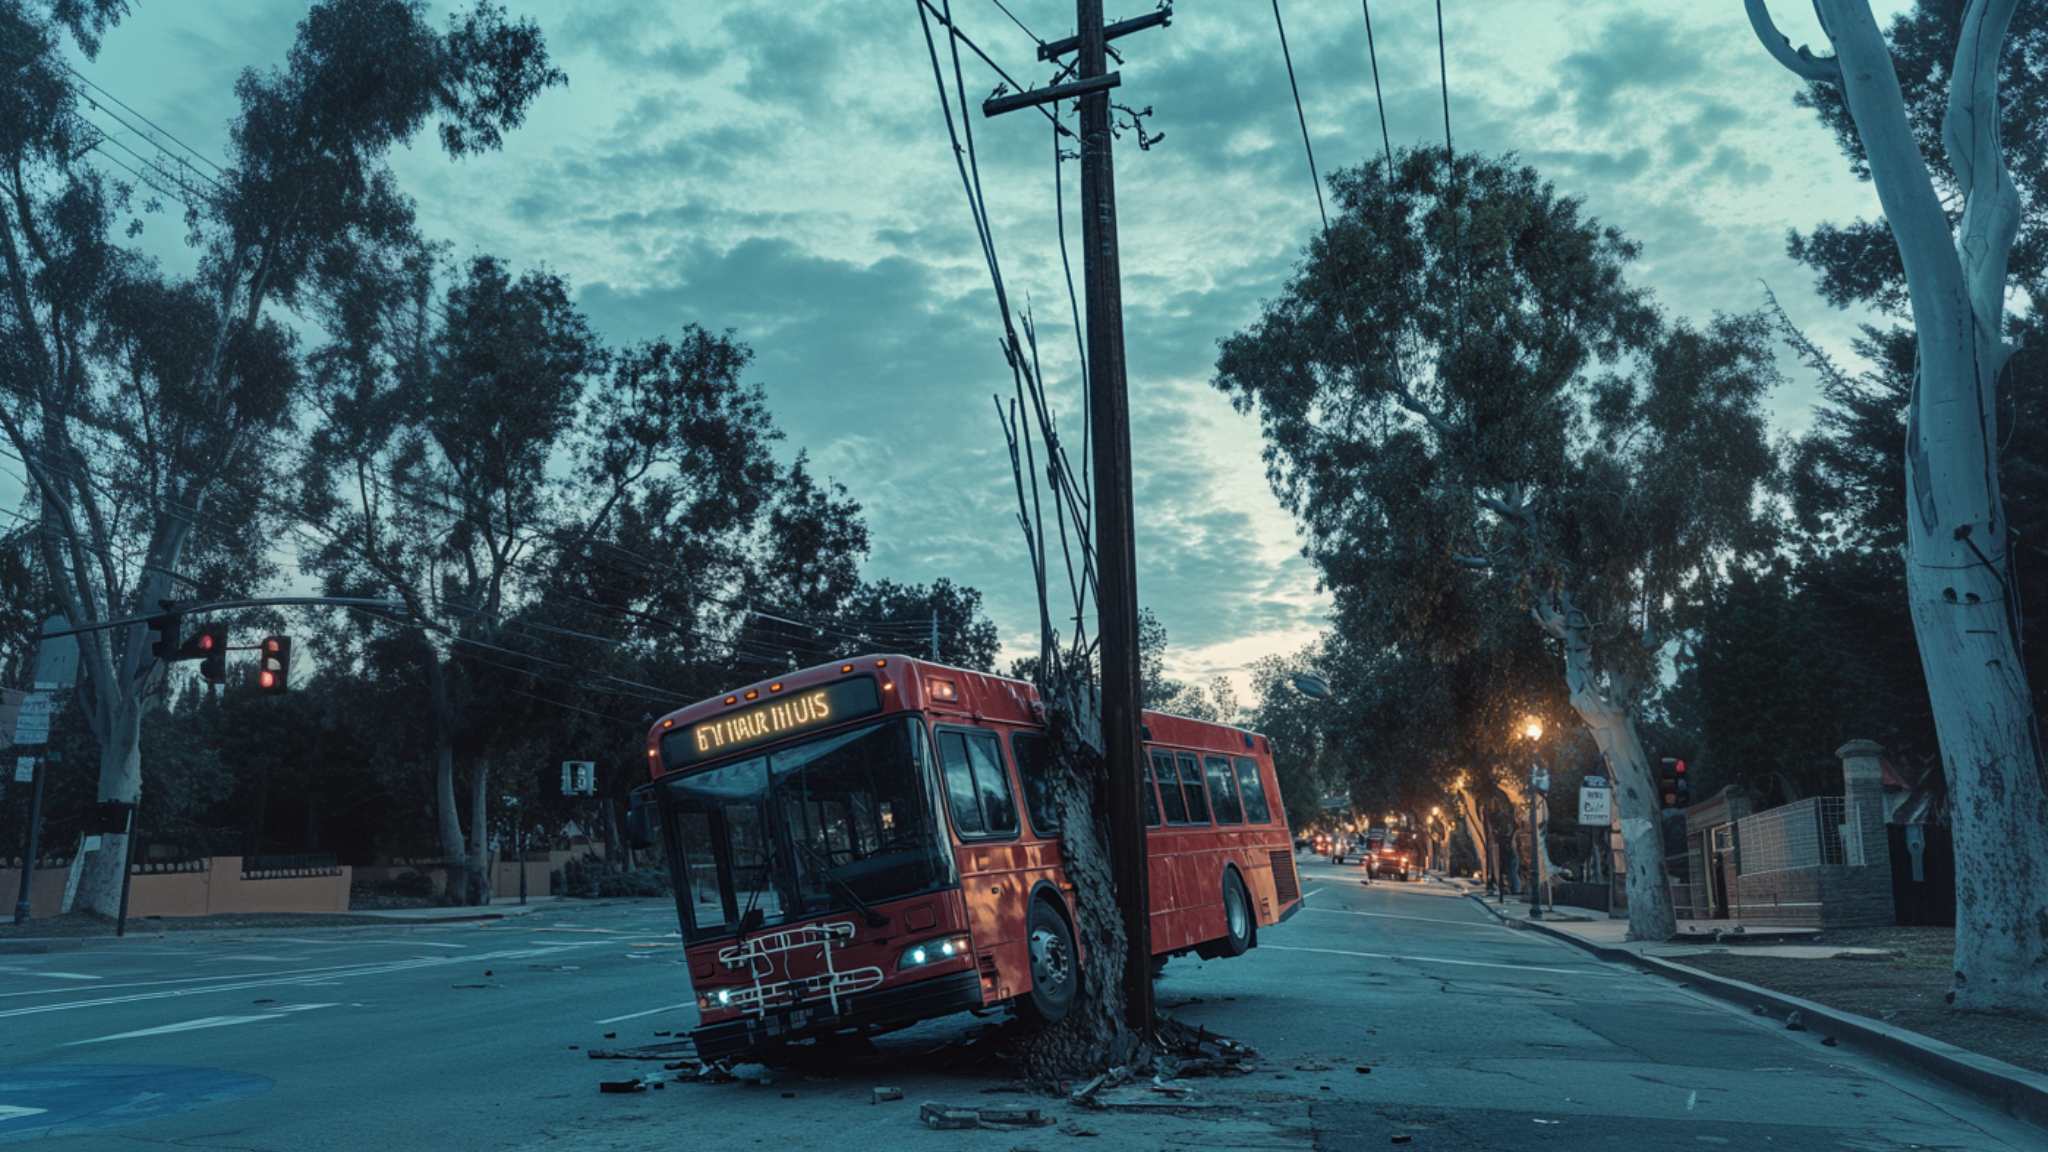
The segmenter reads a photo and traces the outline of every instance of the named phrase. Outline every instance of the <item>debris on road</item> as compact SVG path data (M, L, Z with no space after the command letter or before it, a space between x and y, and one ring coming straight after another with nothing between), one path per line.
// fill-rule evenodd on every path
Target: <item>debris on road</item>
M1059 1125L1059 1131L1065 1136L1080 1138L1090 1138L1100 1136L1099 1132L1080 1124L1075 1121L1069 1120Z
M888 1102L899 1101L903 1099L903 1090L895 1087L874 1087L871 1092L871 1104L877 1104Z
M1786 1029L1792 1031L1807 1031L1801 1012L1795 1009L1788 1014L1785 1025Z
M977 1128L980 1122L978 1114L972 1109L951 1108L929 1101L920 1105L919 1118L929 1128L943 1130L961 1130Z
M1821 1041L1824 1046L1833 1047L1838 1046L1838 1040L1833 1036L1824 1036Z
M648 1084L642 1078L635 1079L600 1081L600 1093L611 1094L637 1093L645 1090Z
M1371 1074L1372 1068L1367 1065L1359 1065L1355 1067L1355 1072L1359 1074Z

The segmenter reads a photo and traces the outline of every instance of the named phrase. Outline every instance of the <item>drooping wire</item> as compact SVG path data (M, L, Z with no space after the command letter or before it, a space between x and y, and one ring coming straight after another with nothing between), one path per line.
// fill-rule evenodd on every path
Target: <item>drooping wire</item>
M1296 109L1324 233L1329 231L1329 223L1319 176L1303 108L1280 9L1279 0L1272 0L1272 10L1282 49L1291 91Z

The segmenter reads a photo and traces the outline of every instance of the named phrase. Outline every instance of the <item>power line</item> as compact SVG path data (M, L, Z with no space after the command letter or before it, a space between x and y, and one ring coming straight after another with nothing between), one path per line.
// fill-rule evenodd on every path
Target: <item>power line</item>
M1393 160L1384 99L1376 56L1376 49L1370 14L1370 0L1362 0L1362 6L1378 117L1382 133L1387 169L1387 181L1390 191L1393 183Z
M1319 176L1313 154L1313 150L1284 28L1279 0L1272 0L1272 10L1282 49L1291 91L1296 109L1323 228L1325 234L1330 229Z

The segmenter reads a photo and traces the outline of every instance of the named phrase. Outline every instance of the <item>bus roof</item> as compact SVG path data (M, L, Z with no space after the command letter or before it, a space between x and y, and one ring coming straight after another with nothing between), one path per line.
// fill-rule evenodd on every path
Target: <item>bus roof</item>
M955 667L897 653L871 653L810 667L756 682L672 711L656 720L646 737L653 775L665 774L658 747L663 734L722 715L857 677L874 677L882 691L883 711L921 710L936 715L1023 725L1042 724L1043 713L1035 685L1015 678ZM1263 738L1248 729L1148 710L1142 714L1148 741L1207 751L1242 753L1264 746Z

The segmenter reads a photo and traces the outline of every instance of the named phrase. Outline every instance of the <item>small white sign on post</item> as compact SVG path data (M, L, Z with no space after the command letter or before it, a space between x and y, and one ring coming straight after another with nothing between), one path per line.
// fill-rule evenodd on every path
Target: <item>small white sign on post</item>
M564 795L593 795L595 791L595 763L588 761L563 761L562 766L562 791Z
M16 759L13 779L15 783L33 783L36 761L33 756L21 756Z
M1579 792L1579 824L1604 825L1611 820L1611 803L1612 793L1610 789L1582 786Z
M12 738L15 745L39 745L47 743L54 709L54 699L50 693L37 691L26 694L21 701Z

